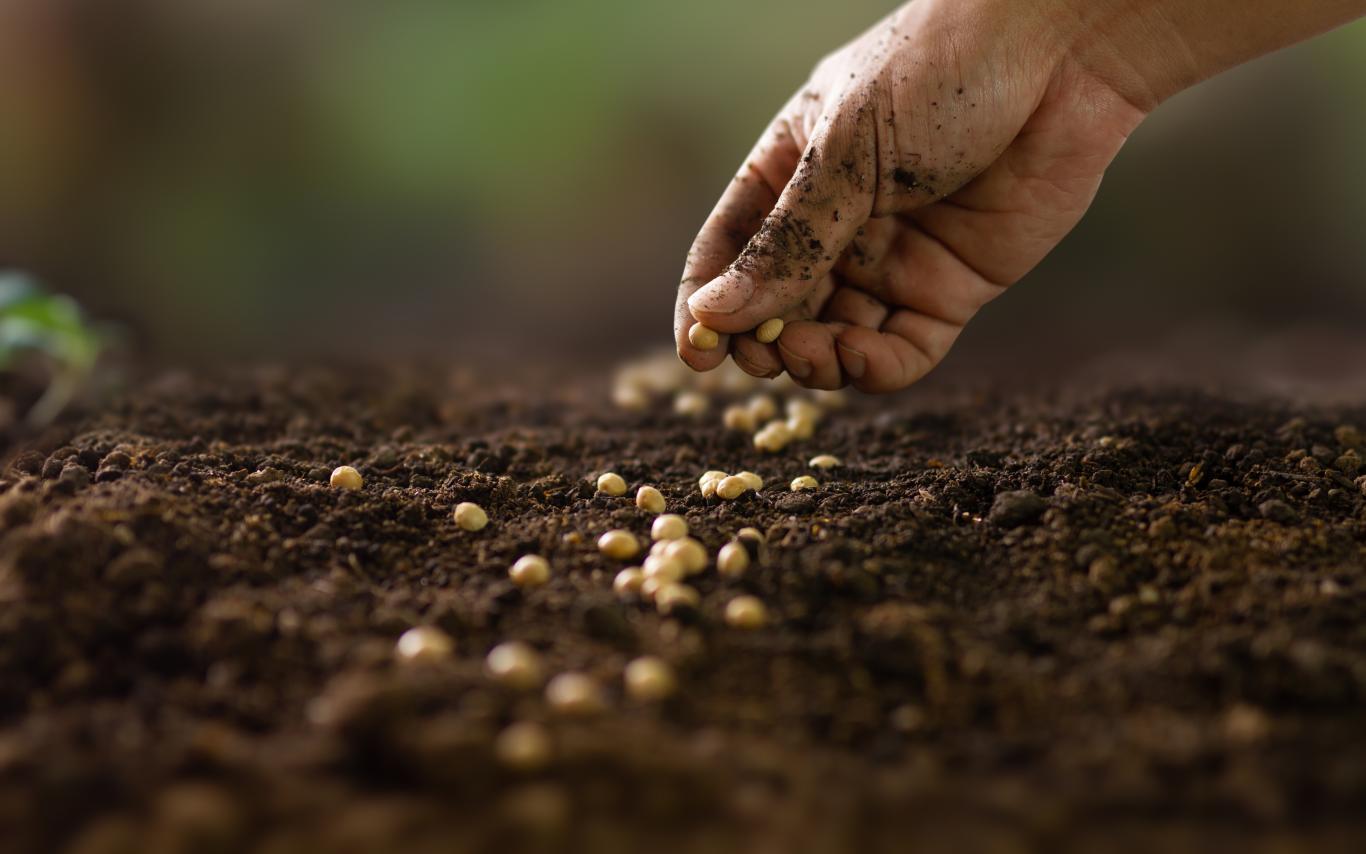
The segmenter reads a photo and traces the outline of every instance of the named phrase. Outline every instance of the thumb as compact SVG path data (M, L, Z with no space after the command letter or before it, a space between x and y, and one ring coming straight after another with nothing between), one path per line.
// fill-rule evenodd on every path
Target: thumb
M811 140L793 175L755 235L726 270L687 299L688 308L698 321L725 334L749 331L769 318L784 316L807 297L825 277L867 220L872 208L875 173L875 149L870 136L859 133L858 122L851 122L845 131L832 130L830 123Z

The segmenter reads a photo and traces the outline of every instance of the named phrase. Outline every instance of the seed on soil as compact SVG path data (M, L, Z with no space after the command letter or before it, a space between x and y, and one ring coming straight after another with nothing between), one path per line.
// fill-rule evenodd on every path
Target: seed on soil
M627 490L627 485L623 478L617 474L612 472L608 472L601 475L597 478L596 485L597 491L610 496L616 497L624 495Z
M600 552L609 558L625 560L636 556L640 551L640 544L634 534L624 529L613 529L600 536L597 543Z
M743 471L735 475L744 481L749 490L757 492L762 490L764 485L763 479L758 475L751 471Z
M666 508L666 502L664 496L656 487L646 485L639 488L637 492L635 502L637 507L648 512L655 514L663 513Z
M689 537L683 537L669 542L663 553L667 557L679 561L682 565L686 573L690 575L702 572L706 567L708 559L707 551L700 541Z
M348 465L336 467L331 473L329 482L332 487L347 490L358 490L362 488L363 480L359 471L353 467Z
M777 403L771 395L761 394L751 398L747 404L750 414L756 425L769 421L775 418L778 412Z
M785 424L794 439L801 441L809 440L814 435L816 424L816 419L803 415L792 415L787 418Z
M629 567L618 572L613 581L613 588L616 593L621 596L635 595L639 593L642 585L646 578L642 568L638 567Z
M765 533L754 527L744 527L737 531L736 538L741 540L750 539L755 541L760 544L765 544L767 539Z
M803 475L796 478L791 482L790 487L792 491L800 491L817 489L819 485L818 481L813 477L809 475Z
M687 334L689 342L696 348L700 350L711 350L717 347L719 343L719 336L717 332L700 323L694 323L690 328Z
M744 477L737 476L729 476L716 483L716 496L726 500L732 500L738 498L750 488Z
M627 694L633 699L643 702L656 702L664 700L673 695L677 689L677 681L672 668L668 663L655 656L642 656L629 662L624 671L624 681Z
M738 405L731 405L723 411L722 421L725 428L730 430L751 433L755 430L757 423L750 410L744 406Z
M553 711L568 716L585 716L599 713L605 709L606 702L601 689L596 680L586 674L575 672L565 672L556 676L548 683L545 693L547 702Z
M485 659L485 670L489 677L499 684L517 691L528 691L540 686L542 679L542 667L540 657L529 645L516 641L510 641L498 645L491 650Z
M772 318L765 321L758 326L755 332L755 336L758 341L765 344L771 343L779 337L784 327L784 321L780 318Z
M716 564L718 572L730 578L737 578L745 572L750 563L750 555L744 545L737 541L733 541L722 546L718 553Z
M727 603L724 614L725 622L732 627L747 630L752 630L761 628L767 623L768 617L767 609L763 602L755 596L743 595L735 598Z
M669 583L659 578L645 578L640 586L639 594L642 599L652 602L654 601L657 593L662 587Z
M446 632L435 626L425 625L412 628L404 632L397 641L395 648L395 656L402 662L422 663L440 661L452 656L455 646L454 641Z
M525 588L540 586L548 582L550 575L550 566L546 559L538 555L529 554L523 556L516 561L509 570L509 577L517 586Z
M477 504L470 502L460 502L454 509L453 517L458 527L466 531L472 532L481 530L487 525L489 520L485 511Z
M710 399L702 393L691 391L684 391L675 396L673 407L676 414L689 417L696 417L704 414L710 409Z
M676 540L688 535L688 524L682 516L674 514L665 514L657 517L652 524L651 531L652 540L660 541Z
M767 423L754 434L753 443L756 449L770 453L775 453L784 449L794 438L791 430L785 422L775 420Z
M821 454L811 458L808 465L813 468L828 469L841 465L840 459L834 455L826 454Z
M550 761L553 751L551 738L545 727L533 722L518 722L508 726L497 736L494 747L497 760L504 766L514 770L528 772L535 771L545 767Z
M676 557L665 554L648 556L644 563L643 570L645 578L657 579L662 583L670 583L679 581L687 574L683 563Z
M654 601L659 612L665 616L680 608L696 608L700 602L700 595L694 588L678 583L665 583L660 586L654 596Z

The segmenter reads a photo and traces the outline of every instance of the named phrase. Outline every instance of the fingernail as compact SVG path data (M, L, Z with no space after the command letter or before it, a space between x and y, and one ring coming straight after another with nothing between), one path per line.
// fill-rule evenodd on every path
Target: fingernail
M755 292L755 283L747 274L730 271L697 291L688 300L689 308L694 311L700 311L716 314L728 314L733 313L745 307Z
M860 379L866 371L866 355L842 343L837 342L842 364L847 374L854 379Z
M804 379L811 374L813 367L810 361L794 353L779 343L778 346L784 357L788 372L797 379Z

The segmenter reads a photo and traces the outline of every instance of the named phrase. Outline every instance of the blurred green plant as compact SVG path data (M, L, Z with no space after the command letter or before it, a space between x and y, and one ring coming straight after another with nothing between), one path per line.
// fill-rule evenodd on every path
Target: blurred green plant
M26 419L32 426L42 426L54 420L87 384L104 344L104 337L88 323L83 312L73 299L63 296L46 293L36 280L24 273L0 271L0 371L12 370L25 358L37 355L46 362L50 378L44 392L27 413Z

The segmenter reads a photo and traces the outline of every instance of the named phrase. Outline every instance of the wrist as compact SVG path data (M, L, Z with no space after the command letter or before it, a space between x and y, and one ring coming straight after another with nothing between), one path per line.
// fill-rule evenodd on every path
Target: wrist
M1065 33L1065 56L1124 100L1146 114L1168 98L1208 76L1177 23L1168 15L1163 0L1057 0L1057 14Z

